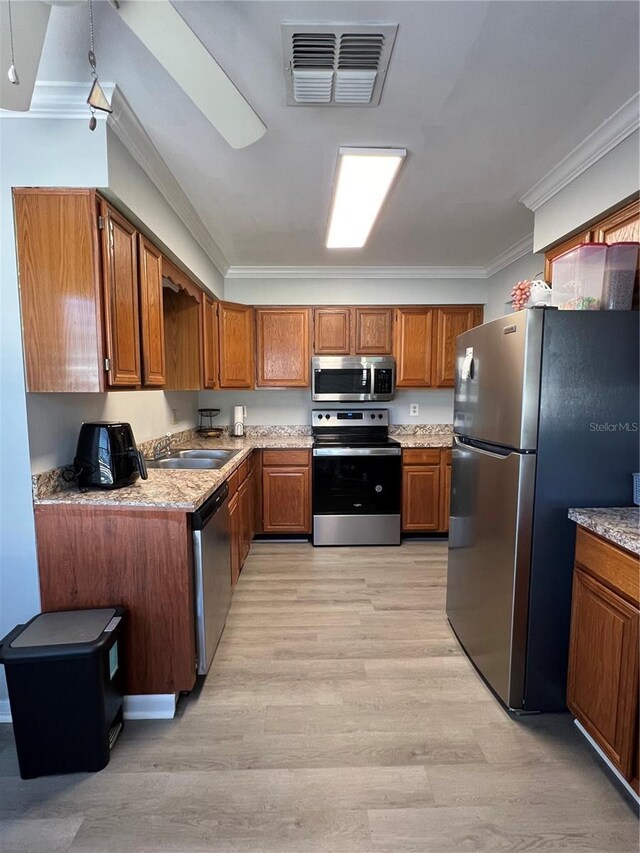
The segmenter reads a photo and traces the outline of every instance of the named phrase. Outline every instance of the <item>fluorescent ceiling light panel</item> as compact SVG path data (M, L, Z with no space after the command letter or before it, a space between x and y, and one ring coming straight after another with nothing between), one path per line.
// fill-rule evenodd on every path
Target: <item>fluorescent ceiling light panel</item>
M384 201L406 155L406 149L364 148L340 148L333 199L326 244L328 248L360 248L364 246Z

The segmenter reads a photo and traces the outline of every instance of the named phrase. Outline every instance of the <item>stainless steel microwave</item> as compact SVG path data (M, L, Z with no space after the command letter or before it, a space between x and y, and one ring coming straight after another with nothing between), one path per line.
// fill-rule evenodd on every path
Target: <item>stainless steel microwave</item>
M390 401L393 397L395 386L395 360L388 356L319 356L312 358L312 401L354 402L377 401Z

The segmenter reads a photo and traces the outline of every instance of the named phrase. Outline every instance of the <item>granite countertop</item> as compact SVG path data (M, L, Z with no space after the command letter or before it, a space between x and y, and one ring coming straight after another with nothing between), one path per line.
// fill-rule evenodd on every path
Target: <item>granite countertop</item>
M98 505L113 508L145 508L159 510L181 510L191 512L199 508L216 489L221 486L249 455L253 449L310 449L313 441L311 435L252 435L242 438L235 438L227 435L219 438L204 438L191 435L184 447L203 449L231 449L241 451L219 470L183 469L162 469L148 468L148 480L137 480L133 485L113 490L94 489L82 492L74 486L61 489L57 486L48 488L46 474L37 476L42 484L35 489L34 506L57 504ZM403 447L446 448L451 446L452 438L450 433L423 433L410 435L398 434L392 435Z
M640 556L640 507L632 507L594 508L570 508L568 515L576 523L610 542L623 548L635 554Z

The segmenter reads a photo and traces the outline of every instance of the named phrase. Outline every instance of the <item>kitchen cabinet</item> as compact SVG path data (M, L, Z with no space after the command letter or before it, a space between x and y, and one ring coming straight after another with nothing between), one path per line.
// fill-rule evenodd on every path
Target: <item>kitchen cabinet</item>
M546 281L552 282L552 268L553 262L557 257L584 242L603 242L607 243L620 242L640 242L640 201L635 199L594 223L588 228L554 246L545 253L545 268L544 275Z
M142 353L142 379L146 386L161 386L165 384L165 350L162 273L162 254L151 242L141 235L138 235L140 314Z
M405 387L430 387L432 374L433 326L434 309L427 307L395 308L394 339L394 352L396 363L396 386L400 388Z
M640 571L637 557L579 527L577 533L572 602L567 697L568 708L623 776L638 790L638 649L640 616L638 596Z
M395 309L393 352L396 360L396 387L453 387L455 383L455 358L456 336L482 323L483 310L481 305L431 306L409 306Z
M353 350L355 354L390 355L392 350L392 324L393 316L391 308L381 307L355 307L353 311L353 319L354 341Z
M183 511L159 510L79 505L44 505L35 507L41 605L43 610L58 610L107 607L118 603L126 608L125 632L126 656L126 694L166 694L192 690L196 676L194 580L189 515Z
M231 559L231 577L232 585L236 584L245 561L249 553L255 530L255 486L254 471L252 463L253 452L250 457L243 461L228 479L229 491L230 537Z
M216 301L204 294L202 301L202 332L203 346L202 350L203 360L202 383L204 389L216 389L218 385L218 329L217 310Z
M14 189L16 236L27 391L94 392L104 390L106 385L102 297L101 293L100 246L96 194L89 190L64 190Z
M262 461L262 504L263 520L262 529L264 533L311 533L311 481L310 454L308 450L264 450Z
M36 189L14 189L14 200L27 387L29 391L94 392L115 388L158 387L198 389L200 385L199 289L192 283L177 285L177 295L163 287L166 260L152 242L138 232L129 221L92 189L52 190ZM181 283L188 278L180 273Z
M315 355L349 355L351 351L351 312L349 308L315 308L314 313L314 341L313 350Z
M441 475L440 451L436 449L403 449L402 483L402 530L409 532L423 531L434 532L441 530L441 497L440 493Z
M323 307L314 309L314 328L313 349L314 355L362 355L366 354L381 355L391 354L392 347L393 309L385 306L359 306L342 308L336 307Z
M242 536L241 507L239 498L239 494L237 491L230 497L228 506L229 510L230 536L231 572L231 582L233 587L237 583L240 573L242 564L241 557L241 542Z
M108 382L110 386L133 386L141 384L138 281L137 232L127 220L102 199L100 205L101 216L104 226L101 231L102 239L102 261L104 292L105 330Z
M253 389L254 385L254 309L250 306L227 302L218 302L219 376L219 388Z
M257 307L255 311L256 331L256 359L257 367L256 386L261 387L310 387L310 309L293 307L271 308Z
M449 528L451 493L452 455L451 450L443 450L440 454L440 531L447 532Z
M202 309L201 304L204 293L174 264L163 256L162 265L162 274L166 285L163 289L163 307L166 354L166 388L173 390L199 390L202 386Z
M434 310L434 328L432 362L432 387L453 387L455 383L456 366L455 361L457 336L482 323L483 311L481 306L471 306L462 305L442 307Z

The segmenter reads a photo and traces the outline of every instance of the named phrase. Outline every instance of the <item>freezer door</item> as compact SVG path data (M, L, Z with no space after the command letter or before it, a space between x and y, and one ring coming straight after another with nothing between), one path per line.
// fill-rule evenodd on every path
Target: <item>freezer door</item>
M523 707L531 541L531 525L536 459L536 455L506 451L502 454L464 444L456 437L452 460L452 487L447 586L447 616L463 647L484 678L507 706L515 709Z
M459 434L498 445L521 449L536 450L542 337L545 310L525 309L470 330L457 338L455 399L454 404L454 431Z

